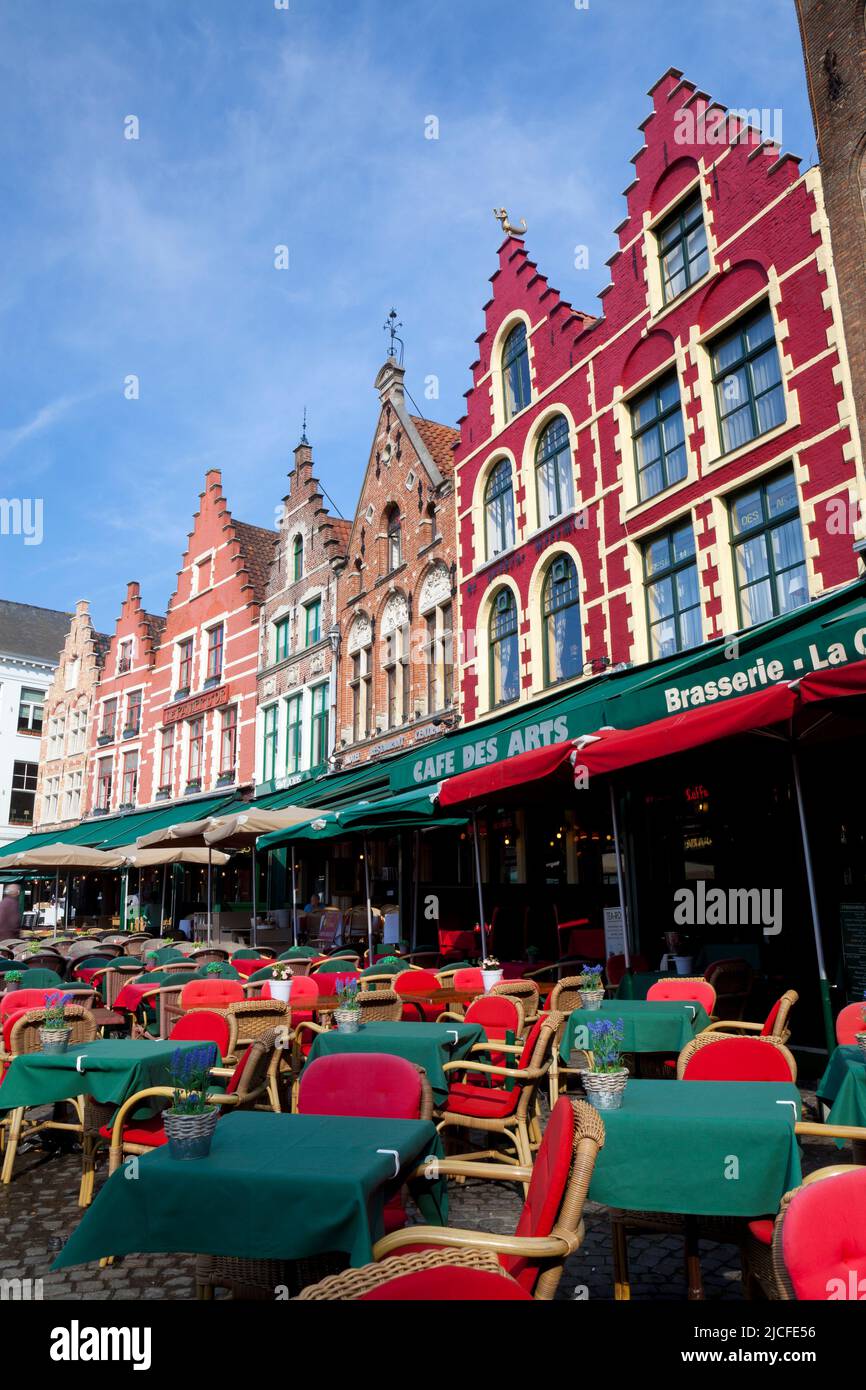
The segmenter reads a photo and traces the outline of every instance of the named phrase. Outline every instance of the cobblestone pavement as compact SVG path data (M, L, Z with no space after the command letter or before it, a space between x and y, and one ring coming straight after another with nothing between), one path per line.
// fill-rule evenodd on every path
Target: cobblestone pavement
M194 1259L188 1255L129 1255L104 1270L94 1265L50 1273L50 1265L81 1216L77 1204L80 1162L78 1153L45 1148L35 1139L32 1146L20 1152L11 1186L0 1189L0 1279L42 1279L44 1299L145 1300L189 1299L194 1297ZM613 1296L613 1270L610 1231L606 1208L590 1202L586 1208L584 1244L568 1263L558 1297L610 1300ZM629 1243L632 1298L648 1300L682 1300L686 1290L682 1242L677 1237L632 1235ZM450 1224L498 1232L513 1232L523 1195L514 1185L471 1180L450 1186ZM703 1243L702 1264L707 1300L741 1297L740 1254L734 1246ZM832 1144L817 1142L804 1148L804 1170L809 1170L840 1159ZM814 1115L814 1098L807 1095L807 1108Z

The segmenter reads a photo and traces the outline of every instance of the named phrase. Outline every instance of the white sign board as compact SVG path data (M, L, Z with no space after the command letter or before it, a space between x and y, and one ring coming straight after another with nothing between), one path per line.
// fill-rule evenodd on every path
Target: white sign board
M604 928L606 957L625 954L625 940L623 912L621 907L604 909Z

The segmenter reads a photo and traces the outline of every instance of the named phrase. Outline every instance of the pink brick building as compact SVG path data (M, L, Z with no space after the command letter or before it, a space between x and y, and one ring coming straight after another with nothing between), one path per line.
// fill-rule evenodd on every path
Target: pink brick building
M793 609L855 577L857 569L846 514L866 493L819 170L807 170L671 70L655 84L613 257L600 318L574 310L538 271L521 236L509 235L501 248L455 457L464 722L476 721L570 686L610 665L667 657Z

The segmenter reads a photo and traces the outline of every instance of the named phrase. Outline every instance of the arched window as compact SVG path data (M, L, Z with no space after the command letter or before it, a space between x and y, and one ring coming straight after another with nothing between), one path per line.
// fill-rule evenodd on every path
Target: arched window
M296 535L292 544L292 577L293 581L297 581L301 579L303 575L303 539L301 535Z
M544 638L544 664L545 684L550 685L580 674L583 666L580 602L577 569L569 556L558 556L550 565L543 585L542 606Z
M486 540L488 560L514 545L515 538L514 506L511 462L504 458L494 466L488 479L485 491Z
M403 562L401 520L399 509L393 505L387 512L387 569L389 573L400 567Z
M567 420L563 416L556 416L544 429L536 449L536 473L539 519L541 525L545 525L573 508L574 500L572 462Z
M531 383L526 328L522 321L509 334L503 347L502 360L505 411L506 419L510 419L529 404L531 399Z
M502 588L495 594L489 630L490 690L491 707L496 707L519 699L519 654L517 610L514 595L510 589Z

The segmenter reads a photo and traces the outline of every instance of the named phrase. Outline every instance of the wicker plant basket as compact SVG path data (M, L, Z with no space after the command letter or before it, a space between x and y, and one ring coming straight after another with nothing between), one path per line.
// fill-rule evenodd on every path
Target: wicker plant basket
M346 1034L354 1034L359 1031L360 1023L360 1009L336 1009L334 1015L335 1022L338 1032Z
M579 993L582 1008L588 1010L598 1010L601 1006L604 1000L604 989L590 990L580 989Z
M42 1052L51 1055L64 1054L67 1050L72 1031L71 1026L62 1028L40 1028L39 1033L41 1048Z
M604 1073L581 1070L581 1077L587 1100L598 1110L611 1110L621 1108L623 1096L629 1076L627 1069L621 1068L617 1071Z
M196 1114L178 1115L169 1110L163 1112L163 1122L171 1157L180 1160L189 1160L206 1158L210 1151L212 1140L220 1113L217 1106Z
M855 1034L856 1041L863 1055L864 1059L866 1059L866 1030Z

